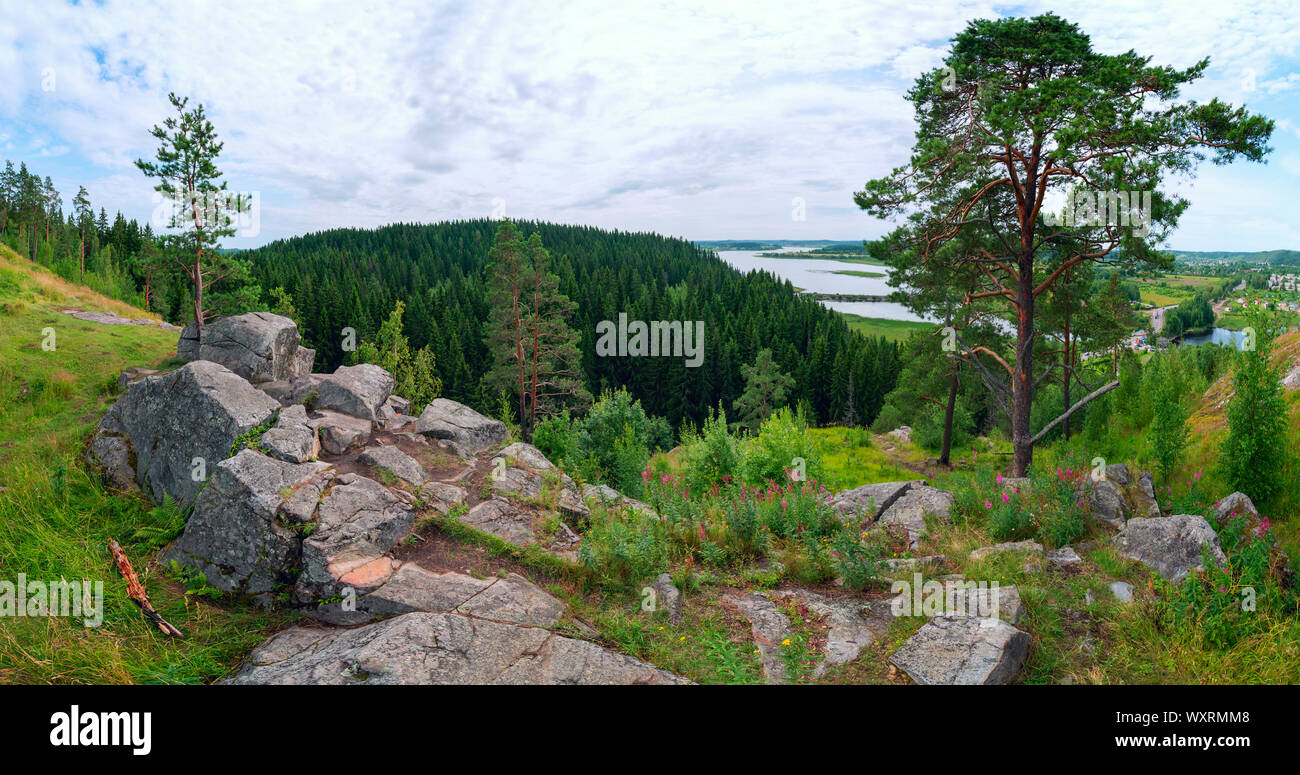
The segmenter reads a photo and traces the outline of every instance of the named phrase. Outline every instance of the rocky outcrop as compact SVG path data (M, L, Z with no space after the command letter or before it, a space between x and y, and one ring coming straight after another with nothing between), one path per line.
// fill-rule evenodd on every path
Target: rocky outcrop
M351 448L369 443L374 425L370 420L350 416L336 411L313 411L308 417L308 425L317 431L322 449L330 455L342 455Z
M259 383L290 379L310 373L315 351L300 346L300 339L296 324L290 319L267 312L249 312L241 315L217 318L205 322L200 343L196 324L192 321L181 333L177 349L178 356L189 361L204 360L219 363L252 383Z
M292 574L299 562L301 537L296 526L311 521L317 498L334 474L325 463L291 464L248 449L217 465L209 482L200 494L180 537L159 556L165 562L173 561L204 574L208 584L223 591L262 598L265 602L276 591L293 583Z
M590 515L590 510L573 480L550 462L538 449L529 444L518 442L501 449L491 460L492 470L490 477L493 491L505 495L509 495L531 501L538 501L550 490L558 510L567 516L585 519Z
M175 371L131 383L98 424L89 452L89 463L102 468L109 479L118 484L135 480L158 503L168 494L182 505L191 505L207 477L218 463L228 458L235 440L273 418L281 406L231 370L210 361L194 361Z
M678 684L687 681L648 664L590 643L555 635L544 629L488 621L461 614L409 613L373 624L348 630L295 628L282 632L256 649L238 674L222 683L236 684Z
M827 503L838 511L846 518L863 519L867 524L874 521L912 486L927 484L922 480L911 480L868 484L832 495L827 499Z
M1010 683L1016 678L1026 658L1031 637L1002 620L994 618L935 616L890 657L891 663L904 671L919 685L989 685Z
M392 375L380 367L372 364L360 364L355 366L341 366L332 374L319 380L315 388L317 396L314 408L320 410L334 410L353 417L371 420L380 419L380 409L385 405L395 386L395 381Z
M1109 464L1104 470L1104 476L1095 477L1090 473L1081 479L1077 488L1080 498L1087 506L1093 518L1117 530L1122 529L1127 520L1134 517L1160 517L1161 513L1154 494L1153 478L1149 472L1133 473L1127 464Z
M1177 581L1193 570L1203 568L1202 547L1207 547L1211 558L1220 565L1228 562L1221 548L1218 535L1204 518L1198 515L1172 515L1174 516L1131 520L1111 542L1123 556L1143 563L1156 570L1166 580Z
M422 411L415 425L416 432L444 441L461 456L468 457L501 444L505 440L507 429L503 422L484 416L464 405L445 398L436 398Z

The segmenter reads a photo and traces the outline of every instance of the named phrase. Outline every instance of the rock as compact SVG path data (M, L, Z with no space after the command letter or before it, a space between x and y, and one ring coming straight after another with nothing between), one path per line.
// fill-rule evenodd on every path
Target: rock
M510 573L503 579L492 580L486 589L458 605L455 612L486 619L539 627L552 627L563 614L564 604L560 601L518 574Z
M467 491L460 487L442 482L433 481L424 483L419 492L420 496L427 502L429 506L445 515L449 513L450 509L467 501L468 497Z
M542 453L530 444L514 443L502 449L491 460L493 471L491 475L492 488L498 493L529 500L538 500L546 492L548 480L558 489L555 505L560 511L568 515L585 519L590 515L590 511L573 480L550 462Z
M1220 565L1227 563L1218 536L1204 517L1196 515L1174 515L1172 516L1130 520L1122 531L1111 542L1123 556L1143 563L1155 569L1165 580L1178 581L1192 570L1203 568L1201 546L1208 546L1211 557Z
M414 611L437 613L455 612L501 622L540 627L551 627L561 618L564 604L518 574L511 573L505 578L478 579L456 572L433 573L412 563L406 563L382 586L359 600L357 607L368 616L383 616Z
M1119 463L1106 466L1106 478L1113 481L1122 487L1127 487L1130 482L1130 474L1127 464Z
M295 377L310 375L314 364L314 359L317 352L313 349L300 346L295 350L293 373Z
M236 316L216 318L205 322L203 329L203 341L199 343L196 326L193 321L182 331L178 344L178 356L188 360L204 360L221 364L250 382L259 383L290 379L310 372L310 358L298 355L300 339L296 324L290 319L266 312L251 312ZM305 360L308 368L302 369Z
M887 435L903 443L911 443L911 428L908 426L902 426L894 430L890 431Z
M1036 541L1025 541L1001 543L995 545L977 548L970 553L969 558L972 561L980 560L994 554L1006 552L1027 552L1041 557L1045 552L1043 545Z
M509 502L498 497L480 502L460 517L460 522L477 529L494 535L514 545L522 546L538 542L531 526L532 519L530 515L522 513Z
M868 484L830 496L827 501L828 505L839 510L847 517L862 518L867 523L873 522L908 490L915 485L925 485L924 480L913 480Z
M331 455L341 455L351 447L366 444L371 437L372 425L371 421L331 411L317 411L310 414L309 425L317 429L321 446L324 452Z
M1129 512L1129 507L1125 500L1124 493L1116 483L1108 478L1093 483L1087 487L1089 505L1092 515L1099 520L1118 529L1122 528Z
M823 617L828 629L824 647L825 661L814 670L814 676L820 676L825 672L825 665L836 665L845 664L857 658L860 653L876 639L887 632L892 621L886 601L882 600L868 602L852 597L834 598L803 589L792 589L768 594L772 597L794 596L816 614Z
M652 586L656 596L656 602L661 603L669 618L674 623L679 623L681 619L681 593L674 584L670 574L662 572L655 580Z
M507 430L504 422L486 417L463 405L445 398L437 398L426 407L420 415L415 428L416 432L451 442L461 456L471 456L500 444L505 440Z
M103 467L111 480L118 483L132 477L159 504L167 494L184 506L192 504L207 475L220 462L228 458L235 440L271 419L279 409L278 403L223 366L207 361L194 361L175 371L134 381L100 421L90 448L90 463ZM103 441L103 437L124 439L128 458L122 461L123 443Z
M1234 515L1247 517L1251 524L1259 523L1260 515L1249 496L1239 492L1234 492L1214 504L1216 522L1220 525L1226 524Z
M1144 517L1161 517L1161 512L1154 491L1153 476L1148 472L1142 472L1137 479L1137 488L1130 488L1130 495L1134 505L1134 512L1138 515Z
M1122 603L1127 603L1132 602L1134 598L1133 587L1126 582L1120 581L1116 581L1109 584L1109 588L1116 600Z
M317 511L317 529L302 542L302 571L295 591L300 602L310 602L340 594L350 588L357 593L367 593L387 582L397 567L385 554L413 528L413 515L410 508L377 482L355 474L345 474L337 477L333 486L321 501Z
M793 635L788 618L772 601L763 596L752 593L735 593L727 597L728 602L733 605L750 621L752 635L760 656L760 664L769 684L786 682L788 677L785 663L782 658L781 643Z
M881 514L877 522L882 525L902 527L906 531L911 549L917 549L920 545L920 539L926 530L924 518L926 514L945 522L950 521L950 511L955 502L954 497L949 492L925 485L916 484L911 486Z
M120 373L117 383L119 392L124 390L130 383L138 381L147 377L157 376L166 372L155 370L132 366Z
M647 504L624 495L610 487L603 485L583 484L582 489L582 499L586 501L594 501L609 506L615 506L632 509L653 518L658 518L658 514Z
M301 404L296 404L282 410L274 427L263 433L259 441L259 447L270 456L290 463L303 463L312 460L319 454L320 444L316 429L309 424L306 409Z
M411 485L419 488L425 481L426 477L423 469L417 461L394 446L373 446L368 448L360 455L359 460L364 464L384 469Z
M408 415L410 410L410 401L403 397L391 394L387 400L386 405L392 409L397 415Z
M355 366L341 366L332 374L320 380L316 387L317 399L314 407L319 410L335 410L351 416L368 420L380 419L379 410L387 401L395 386L395 381L392 375L380 367L372 364L360 364Z
M100 432L94 436L87 454L87 461L94 467L99 469L110 484L118 489L126 491L135 491L140 489L136 479L136 474L131 462L131 450L128 440L124 437Z
M679 684L687 681L653 666L592 644L554 635L543 629L481 620L462 615L415 612L348 630L292 628L276 635L255 649L239 672L221 683L235 684L643 684Z
M1058 568L1065 568L1072 567L1080 563L1083 560L1071 546L1065 546L1047 553L1046 558L1050 563Z
M1013 625L1019 624L1024 614L1024 608L1016 586L996 584L981 588L974 582L966 582L954 589L945 602L945 615L962 615L970 617L984 617L999 618Z
M204 573L209 585L227 592L254 596L267 603L275 590L292 584L292 573L300 558L300 536L291 523L304 522L301 503L294 500L304 490L313 507L318 494L334 474L326 463L294 464L276 460L248 448L217 465L206 487L202 490L179 538L159 556L164 563L172 561Z
M890 657L890 662L907 673L917 683L925 685L985 685L1008 684L1016 678L1026 658L1031 636L999 619L991 618L938 616L933 618Z

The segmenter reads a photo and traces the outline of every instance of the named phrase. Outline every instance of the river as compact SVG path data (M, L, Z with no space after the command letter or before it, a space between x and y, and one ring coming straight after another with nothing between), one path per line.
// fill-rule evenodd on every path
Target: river
M751 251L725 250L716 252L722 260L741 271L763 270L789 281L798 288L813 292L826 293L885 296L893 291L884 277L863 277L835 273L839 271L861 271L885 274L889 268L875 265L822 259L789 259L764 257L759 254L766 252L801 252L809 248L787 247L772 251ZM837 311L865 317L924 322L924 317L915 314L902 305L894 302L836 301L823 301L824 306Z

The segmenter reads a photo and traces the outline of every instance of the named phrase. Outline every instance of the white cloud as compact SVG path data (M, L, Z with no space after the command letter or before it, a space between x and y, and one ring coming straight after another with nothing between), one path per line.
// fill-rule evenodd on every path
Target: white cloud
M24 159L63 146L86 165L86 185L99 204L145 219L152 208L151 184L131 164L154 151L148 129L167 115L170 89L204 102L226 145L221 165L234 189L263 191L262 240L327 227L486 216L499 197L512 215L706 237L863 237L884 229L851 207L851 191L906 160L913 129L903 92L917 74L938 64L950 38L972 18L998 15L991 2L956 2L917 7L829 1L740 0L724 3L503 2L282 4L241 0L217 4L107 2L102 6L24 4L0 14L0 79L14 87L0 91L8 154ZM1101 51L1137 50L1161 62L1185 67L1207 53L1215 59L1206 86L1190 94L1278 104L1293 87L1300 23L1288 2L1216 4L1189 10L1186 3L1088 2L1054 9L1083 26ZM806 198L808 221L790 221L790 199ZM56 74L55 91L42 91L42 70ZM1247 92L1241 73L1256 71L1256 92Z

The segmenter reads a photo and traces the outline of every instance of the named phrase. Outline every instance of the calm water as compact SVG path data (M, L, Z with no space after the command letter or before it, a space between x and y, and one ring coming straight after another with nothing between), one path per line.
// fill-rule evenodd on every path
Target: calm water
M795 286L812 292L884 296L893 291L884 277L861 277L834 273L843 270L885 273L889 269L875 265L816 259L786 259L761 257L760 252L800 252L808 248L788 247L777 251L717 251L720 258L740 271L763 270L790 281ZM899 320L920 321L926 319L913 313L900 304L892 302L864 302L822 301L824 305L833 310L868 317Z
M1206 334L1184 337L1179 346L1196 346L1209 343L1239 347L1245 336L1244 332L1216 327Z

